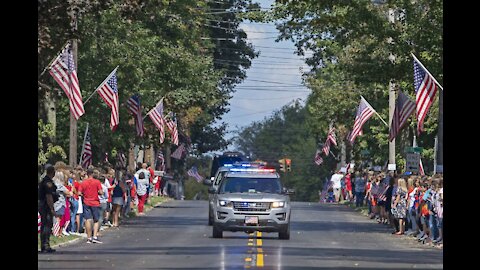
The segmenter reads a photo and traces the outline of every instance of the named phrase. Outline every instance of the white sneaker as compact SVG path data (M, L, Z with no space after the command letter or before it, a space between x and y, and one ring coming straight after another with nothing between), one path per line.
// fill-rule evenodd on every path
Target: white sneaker
M71 234L69 233L65 230L63 230L62 233L63 235L68 236Z

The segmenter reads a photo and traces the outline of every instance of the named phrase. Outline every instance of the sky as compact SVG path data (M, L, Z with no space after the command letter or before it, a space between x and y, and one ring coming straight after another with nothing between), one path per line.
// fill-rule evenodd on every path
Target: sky
M227 134L224 138L229 139L236 135L234 132L240 128L246 127L256 121L261 121L267 118L286 105L297 99L301 99L303 104L310 92L308 88L302 85L302 70L306 72L309 70L302 57L295 54L295 47L293 41L285 41L275 42L276 37L278 37L279 32L276 28L274 23L265 23L245 22L240 24L239 28L243 29L247 34L249 42L254 46L255 50L260 52L260 56L252 60L252 65L246 72L247 78L240 84L235 87L236 91L230 101L230 111L224 115L222 121L228 124ZM273 1L269 0L257 1L264 8L270 8ZM235 150L234 146L230 145L227 150Z

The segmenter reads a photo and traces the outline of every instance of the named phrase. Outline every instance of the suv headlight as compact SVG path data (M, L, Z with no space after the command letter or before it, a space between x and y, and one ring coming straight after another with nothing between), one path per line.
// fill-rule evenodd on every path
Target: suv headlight
M233 205L231 201L221 200L217 201L219 202L219 206L226 207L232 207Z
M272 208L283 208L285 206L285 202L283 201L279 201L281 202L273 202L271 205Z

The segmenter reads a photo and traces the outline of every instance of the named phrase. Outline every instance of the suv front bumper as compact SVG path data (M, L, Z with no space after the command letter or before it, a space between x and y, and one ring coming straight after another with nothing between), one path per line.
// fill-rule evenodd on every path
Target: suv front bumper
M232 208L228 207L216 207L214 210L214 226L215 226L223 231L239 231L250 232L254 231L271 232L278 232L284 230L288 227L290 216L289 208L273 208L264 212L254 212L236 211ZM248 216L253 216L258 217L258 224L256 225L245 224L245 218Z

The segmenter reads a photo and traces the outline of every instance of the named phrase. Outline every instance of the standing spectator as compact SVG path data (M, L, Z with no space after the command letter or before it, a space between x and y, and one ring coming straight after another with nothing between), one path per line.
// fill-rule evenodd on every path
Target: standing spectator
M439 233L439 237L433 241L434 243L438 244L442 244L443 240L443 180L441 177L439 180L438 186L438 190L436 199L435 204L435 211L437 214L437 225Z
M416 230L416 224L413 219L411 215L411 205L413 204L412 199L413 192L415 191L414 178L412 177L408 177L407 180L407 197L406 201L407 217L406 228L408 228L408 230L404 233L407 235L412 235ZM413 200L414 202L414 197Z
M76 235L78 234L79 220L79 215L77 214L79 209L79 201L78 190L80 183L81 179L80 178L80 172L76 171L72 174L73 178L72 187L72 191L73 195L70 198L71 207L70 208L70 213L71 217L70 224L70 233Z
M154 188L154 194L155 196L159 196L161 195L161 191L160 189L161 183L162 181L161 176L157 176L159 175L155 176L153 180Z
M112 216L113 222L112 226L114 227L118 227L119 225L119 216L124 203L124 195L126 190L125 186L124 179L120 180L116 179L114 184L114 188L112 194Z
M147 162L147 169L149 172L149 178L150 182L149 189L149 197L152 193L153 195L154 187L153 182L155 177L154 173L154 169L151 166L150 162Z
M139 173L139 177L137 181L137 186L138 206L138 211L139 215L144 215L144 205L146 200L147 194L147 187L149 183L148 177L147 179L143 171Z
M345 176L345 180L346 196L346 200L353 201L352 187L351 174L352 173L348 172L347 173Z
M330 180L333 184L332 188L333 188L335 198L335 202L339 202L341 193L341 180L343 177L343 173L339 171L337 173L333 174Z
M99 228L99 213L100 203L98 195L103 195L102 185L99 180L93 178L93 169L89 168L87 171L87 179L83 180L80 186L79 193L83 195L84 200L83 202L84 212L84 216L86 220L85 224L87 233L87 243L103 243L98 239L97 235Z
M105 215L106 217L106 213L108 198L109 194L107 185L108 186L110 186L107 179L104 175L102 175L98 178L101 184L103 193L102 195L98 195L100 204L99 212L100 210L98 222L100 227L100 231L102 231L103 230L102 225L104 224L104 220L106 220Z
M407 197L408 191L405 179L401 178L399 180L398 178L398 183L395 200L393 203L392 210L393 214L396 219L398 219L399 224L399 228L398 232L395 233L395 235L403 235L405 232L405 220L407 216L407 207L406 205L407 201Z
M355 174L354 183L355 187L355 191L356 207L363 206L363 202L365 194L365 178L361 176L359 171L356 171Z
M63 230L63 226L65 225L65 220L64 216L67 208L67 196L71 196L71 192L65 187L65 176L62 170L57 170L53 179L54 183L56 186L56 192L58 196L58 200L54 203L55 215L55 219L53 233L54 236L59 236Z
M134 186L133 179L133 175L131 172L127 172L125 182L125 191L124 196L125 202L122 209L122 214L124 218L128 217L128 213L129 213L131 209L132 195L132 190L135 185Z
M107 168L107 173L105 185L107 187L108 193L106 206L105 213L105 217L103 221L103 224L111 227L113 225L110 221L110 214L112 210L112 193L115 186L114 187L115 179L115 170L111 168Z
M71 205L71 200L73 196L73 186L70 181L71 179L70 171L66 170L64 172L65 176L63 180L64 180L64 185L68 191L65 195L66 195L65 208L64 214L61 219L60 224L60 225L62 229L62 234L66 236L70 235L70 233L66 231L69 227L71 218L71 211L70 213Z
M418 208L420 219L420 223L422 227L423 230L418 239L419 241L423 242L427 239L430 234L428 227L428 219L429 213L428 206L426 200L429 197L428 184L425 180L421 183L421 187L419 195L419 210Z
M54 203L58 198L56 194L56 187L52 179L55 175L55 168L51 165L46 165L46 175L42 180L39 185L39 207L38 211L40 215L41 221L40 234L41 248L41 252L51 253L57 250L50 248L50 236L52 232L53 223L53 219L55 215Z
M397 184L398 178L395 176L391 175L387 177L389 178L388 186L385 196L386 194L385 205L385 219L387 219L387 224L391 225L394 229L394 233L398 232L399 228L398 227L398 222L395 220L391 210L392 208L392 204L396 197L397 188Z

